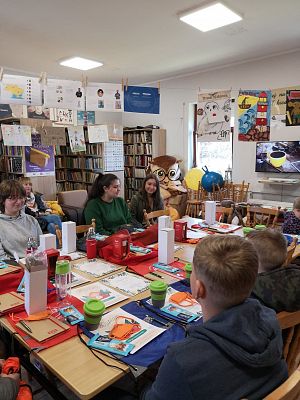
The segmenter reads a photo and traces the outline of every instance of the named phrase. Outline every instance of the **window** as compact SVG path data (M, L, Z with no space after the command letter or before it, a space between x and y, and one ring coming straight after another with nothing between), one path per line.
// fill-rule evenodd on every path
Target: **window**
M197 142L196 147L196 159L197 167L201 168L206 165L209 171L219 172L224 178L225 174L225 170L232 169L232 133L230 136L230 141L226 142Z

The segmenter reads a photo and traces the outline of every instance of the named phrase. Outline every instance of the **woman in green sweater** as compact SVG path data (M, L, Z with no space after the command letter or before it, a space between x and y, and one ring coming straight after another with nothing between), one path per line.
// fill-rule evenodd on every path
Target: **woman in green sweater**
M130 212L123 198L118 197L120 192L120 182L117 176L113 174L102 174L100 173L93 184L90 192L88 198L84 212L85 219L87 224L90 224L93 218L96 220L96 232L105 235L110 235L119 230L122 225L131 224L132 221Z

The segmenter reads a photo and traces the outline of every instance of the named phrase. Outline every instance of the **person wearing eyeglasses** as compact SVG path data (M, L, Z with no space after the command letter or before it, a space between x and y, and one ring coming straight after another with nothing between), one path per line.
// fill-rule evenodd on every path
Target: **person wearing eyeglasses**
M29 237L35 237L39 242L39 237L42 233L41 229L37 220L33 217L24 213L23 208L25 203L26 193L21 183L15 180L6 180L0 183L0 259L15 258L16 256L20 258L24 257L26 253L26 246Z

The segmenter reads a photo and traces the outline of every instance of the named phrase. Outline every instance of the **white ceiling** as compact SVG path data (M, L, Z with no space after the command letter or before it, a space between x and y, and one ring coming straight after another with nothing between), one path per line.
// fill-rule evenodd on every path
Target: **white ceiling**
M0 66L4 66L4 72L23 73L38 76L40 72L45 71L49 77L72 79L80 79L82 75L80 71L60 66L57 61L70 56L80 56L101 61L105 66L86 72L89 81L106 82L121 82L122 77L132 84L146 83L180 75L294 50L300 47L300 0L227 0L223 2L244 16L243 20L232 25L209 32L203 33L179 21L177 14L191 7L201 5L204 0L35 0L0 0Z

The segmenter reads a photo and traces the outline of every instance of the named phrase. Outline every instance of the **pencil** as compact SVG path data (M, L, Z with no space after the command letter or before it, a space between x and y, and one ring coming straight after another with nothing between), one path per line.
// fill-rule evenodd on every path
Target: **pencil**
M164 277L163 276L158 274L154 272L149 272L149 274L155 276L159 278L164 279Z
M21 325L31 333L32 333L32 331L30 327L22 320L19 321Z

